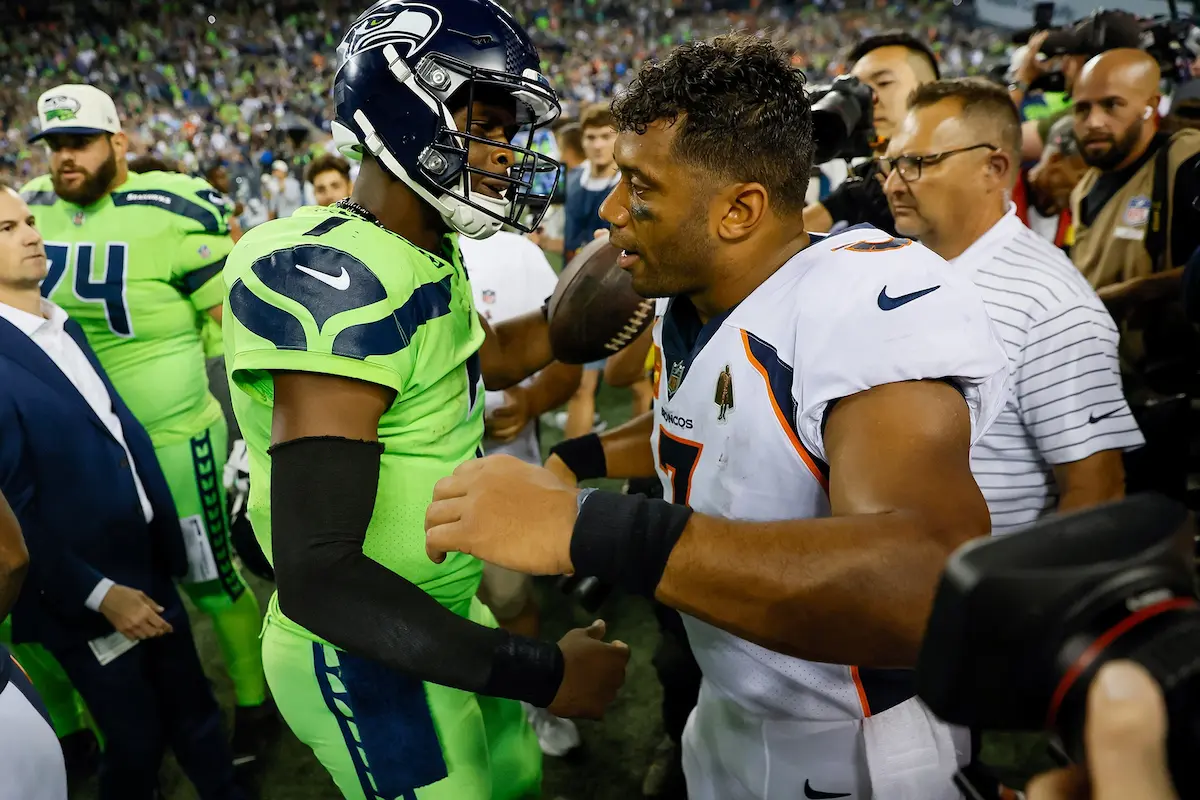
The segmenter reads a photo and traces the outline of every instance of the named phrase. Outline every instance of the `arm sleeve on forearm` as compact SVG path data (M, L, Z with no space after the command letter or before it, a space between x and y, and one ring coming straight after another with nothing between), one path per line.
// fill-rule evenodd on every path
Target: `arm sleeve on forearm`
M558 646L479 625L453 613L411 582L366 556L362 548L373 512L379 476L381 444L335 437L310 437L282 443L271 448L272 547L280 607L288 617L337 647L426 681L484 694L521 700L545 707L552 701L562 680L563 662Z

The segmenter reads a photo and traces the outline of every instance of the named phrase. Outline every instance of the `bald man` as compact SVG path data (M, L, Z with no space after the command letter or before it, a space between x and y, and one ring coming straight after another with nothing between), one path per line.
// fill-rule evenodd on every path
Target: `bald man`
M936 58L928 45L906 32L894 31L864 39L851 50L846 59L854 65L851 74L870 87L874 94L873 119L876 136L876 156L883 155L893 132L904 118L910 94L921 85L938 79L939 73ZM895 235L894 224L886 202L875 178L875 161L870 161L853 168L847 180L820 202L809 205L804 211L805 230L825 232L865 222Z
M1179 497L1187 483L1187 394L1192 390L1200 344L1183 311L1182 267L1200 246L1200 132L1188 128L1169 135L1158 130L1159 72L1156 62L1140 50L1116 49L1088 61L1081 73L1075 89L1074 122L1081 153L1090 168L1070 195L1075 228L1071 259L1104 301L1121 329L1120 355L1125 387L1148 442L1137 463L1127 462L1130 491L1153 488Z
M1116 49L1091 59L1084 67L1075 90L1074 125L1082 157L1090 168L1070 195L1076 227L1071 258L1119 319L1144 304L1178 297L1182 267L1200 244L1200 212L1196 206L1200 191L1200 132L1187 129L1170 136L1159 131L1157 110L1160 99L1160 72L1154 59L1140 50ZM1163 203L1161 219L1154 212L1154 203Z

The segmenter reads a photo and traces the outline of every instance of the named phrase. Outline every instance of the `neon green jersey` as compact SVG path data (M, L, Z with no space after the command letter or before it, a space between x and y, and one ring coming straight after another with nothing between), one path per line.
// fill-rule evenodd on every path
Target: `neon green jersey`
M127 182L98 202L84 209L56 197L48 175L34 179L21 190L44 238L50 268L41 293L63 308L80 325L114 385L158 447L184 441L221 419L221 408L208 389L201 332L204 310L219 305L224 294L220 274L231 246L226 217L229 212L225 199L203 180L174 173L150 172L142 174L130 173Z
M251 472L250 519L264 553L271 561L270 457L273 387L271 370L315 372L366 381L395 390L397 397L378 422L378 439L384 446L374 511L364 543L364 554L416 584L448 608L465 615L478 586L481 566L473 557L453 553L440 566L430 561L425 552L424 518L435 482L478 453L483 433L483 398L478 352L484 337L454 234L447 236L444 258L419 249L405 239L339 209L307 206L287 218L263 224L246 233L231 253L224 274L228 292L224 315L224 348L234 410L247 446ZM306 637L318 638L282 616L273 597L270 611Z

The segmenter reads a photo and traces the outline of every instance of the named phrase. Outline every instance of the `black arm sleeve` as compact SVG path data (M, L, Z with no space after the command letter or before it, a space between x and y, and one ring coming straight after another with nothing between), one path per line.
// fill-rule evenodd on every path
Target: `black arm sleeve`
M1184 265L1200 245L1200 154L1181 163L1176 173L1172 202L1171 237L1171 249L1173 264L1165 265L1167 269Z
M351 654L374 660L419 679L482 694L521 700L543 707L550 705L563 678L563 657L556 644L537 641L473 623L447 609L420 588L363 554L363 544L374 509L382 444L335 437L309 437L282 443L271 448L271 539L280 608L289 618Z

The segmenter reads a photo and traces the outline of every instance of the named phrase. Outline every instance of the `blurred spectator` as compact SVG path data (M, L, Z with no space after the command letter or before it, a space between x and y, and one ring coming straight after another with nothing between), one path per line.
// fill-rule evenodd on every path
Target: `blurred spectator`
M582 140L582 132L578 123L574 122L569 122L564 124L556 131L561 161L568 171L576 169L586 160L583 149Z
M141 174L152 171L175 172L180 172L177 164L170 162L163 158L152 155L142 155L128 161L128 167L130 172Z
M291 173L287 163L281 160L274 162L271 173L263 177L263 188L269 219L287 218L304 204L302 185Z
M1023 169L1013 192L1013 199L1020 219L1035 232L1065 251L1069 246L1071 225L1070 194L1088 168L1080 154L1072 117L1059 119L1052 127L1038 163L1028 169Z
M586 160L567 175L564 235L564 259L569 260L576 251L592 240L595 230L609 227L599 216L599 208L620 178L614 159L616 131L608 104L598 103L588 107L579 122L583 150Z
M350 196L353 187L350 175L350 164L346 159L336 155L326 154L316 158L309 163L305 175L306 183L311 186L312 200L315 205L328 206Z

